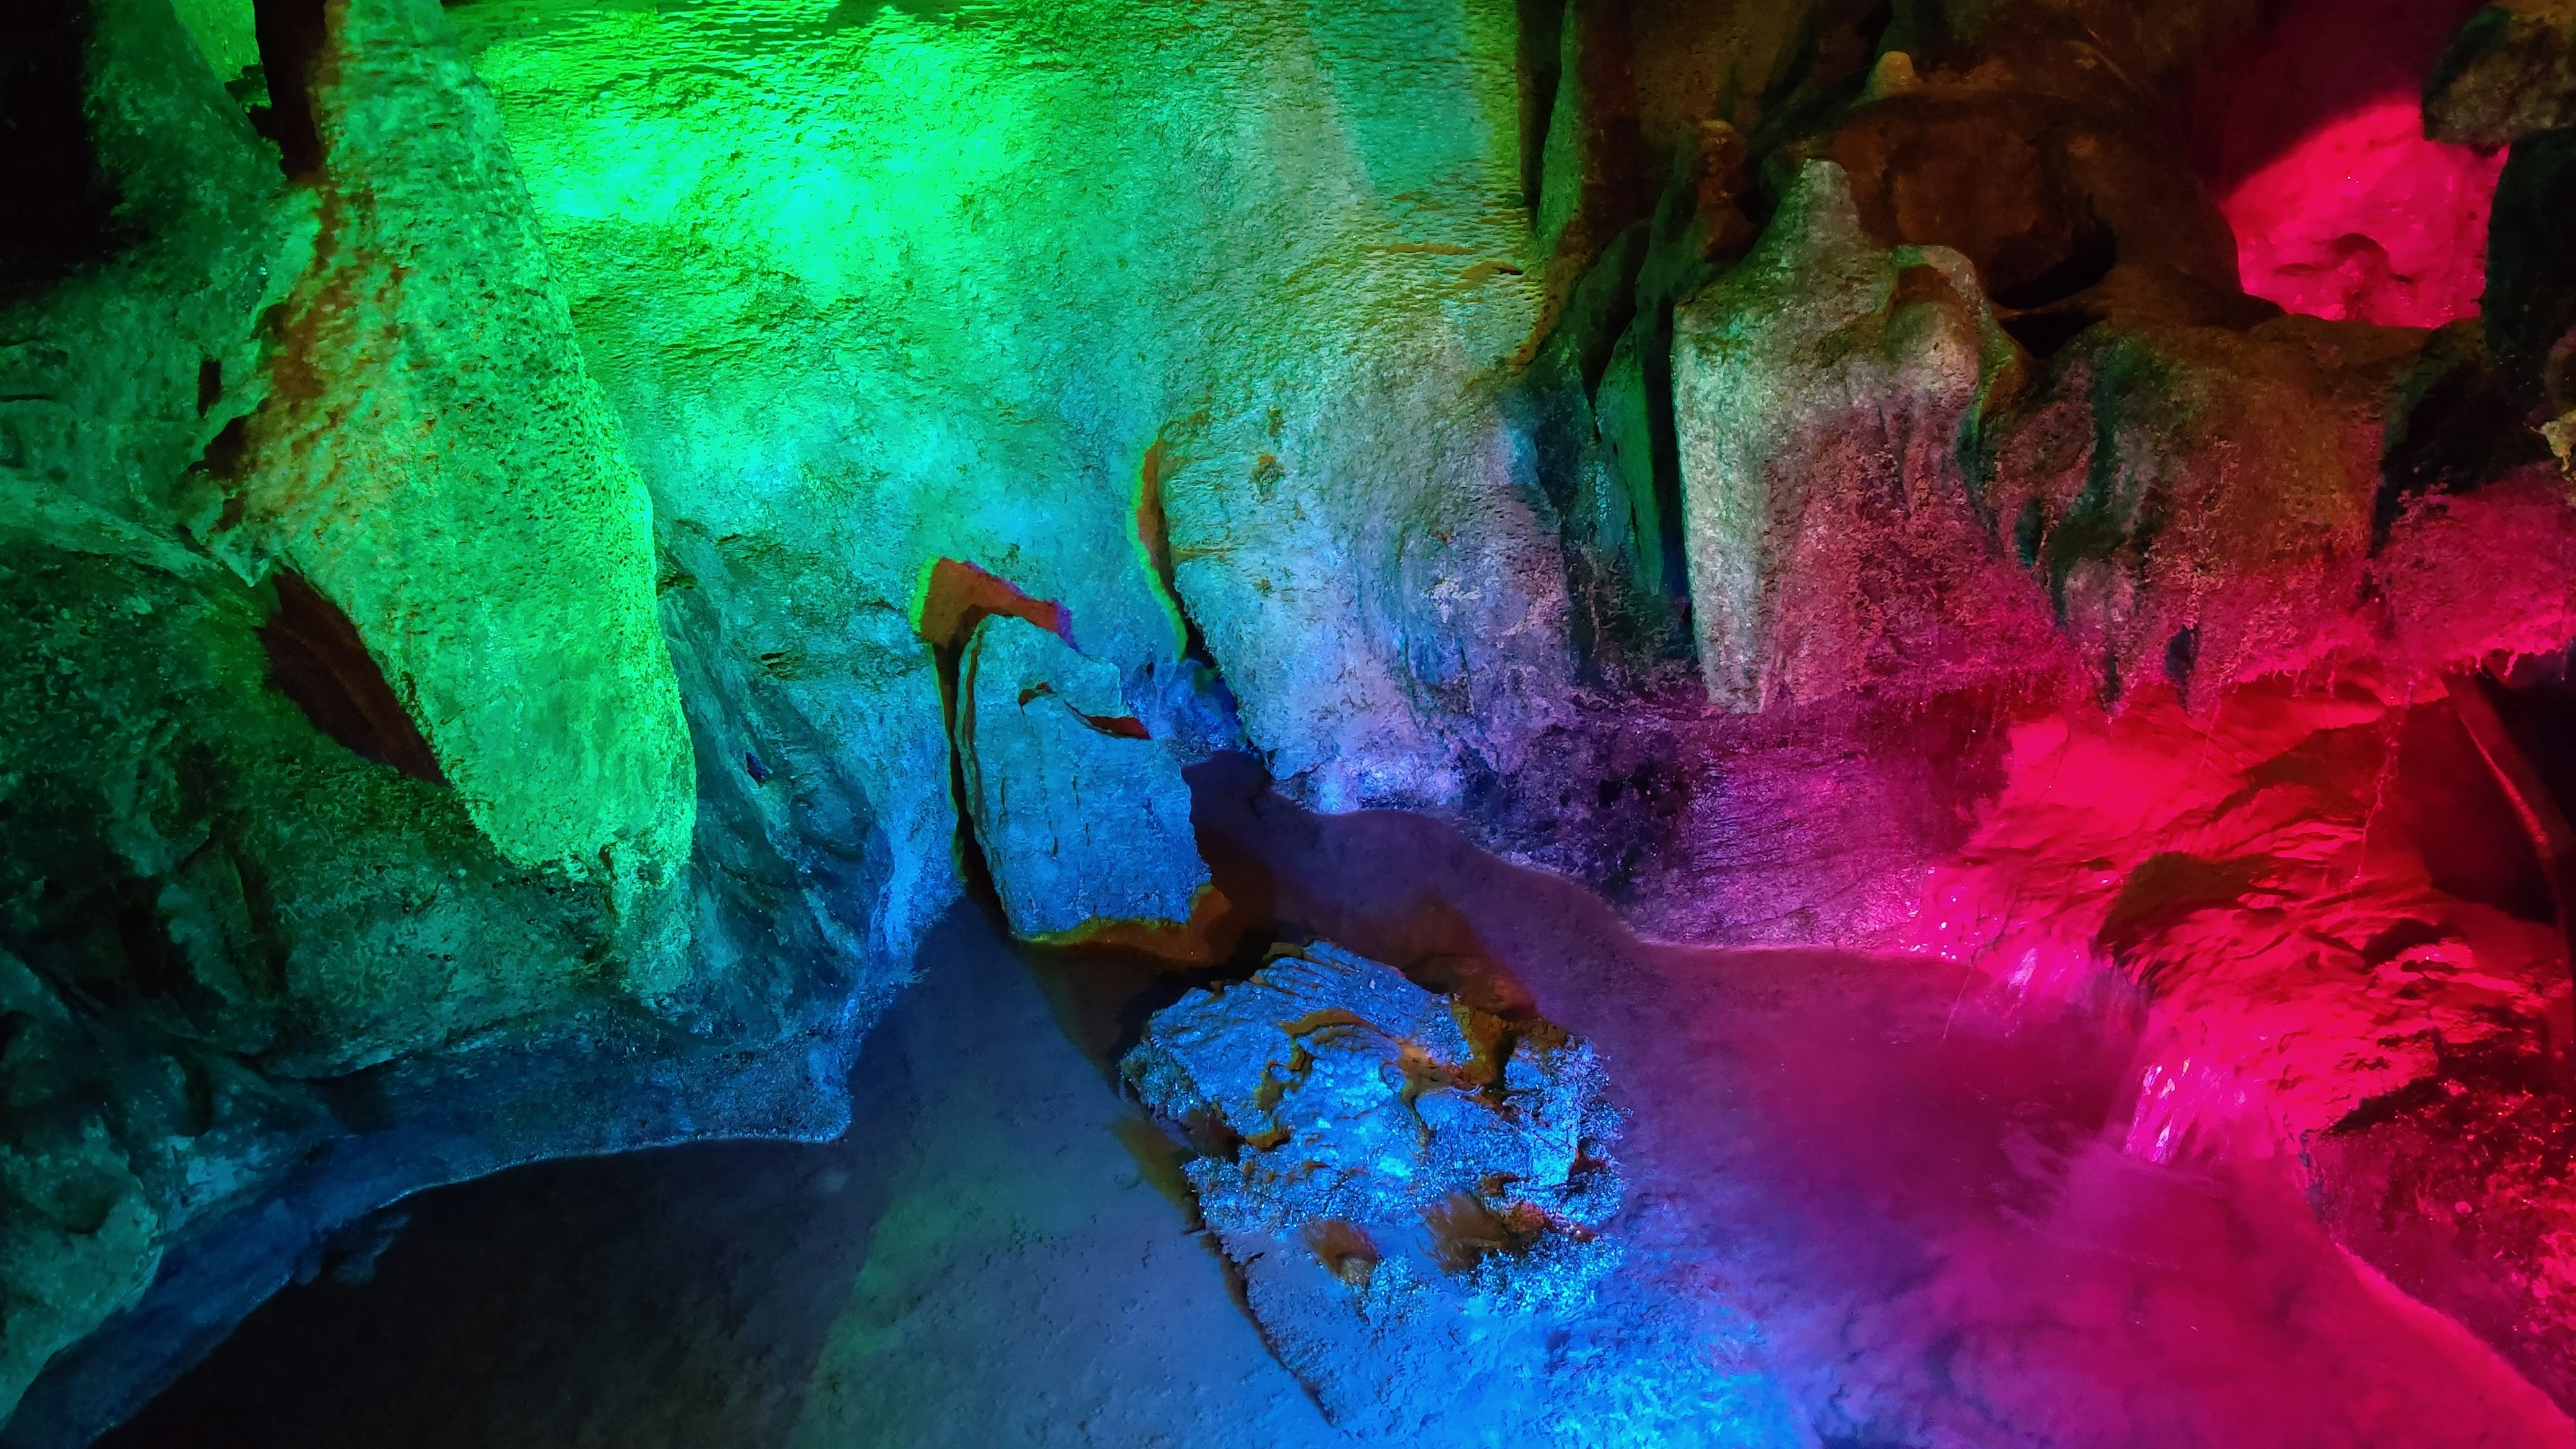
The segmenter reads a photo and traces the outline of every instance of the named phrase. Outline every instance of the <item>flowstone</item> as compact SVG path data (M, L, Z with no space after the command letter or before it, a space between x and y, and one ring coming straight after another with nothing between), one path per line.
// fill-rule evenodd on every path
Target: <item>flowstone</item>
M1960 253L1941 247L1880 248L1865 232L1842 167L1816 160L1802 170L1762 240L1744 263L1675 314L1674 385L1687 554L1705 684L1718 707L1743 712L1830 695L1864 681L1972 678L1994 640L2019 659L2051 658L2047 618L1985 540L1971 500L1962 449L1988 399L2014 387L2023 364L1984 300L1974 269Z
M1605 1146L1620 1127L1593 1047L1544 1022L1509 1023L1413 985L1391 967L1321 943L1279 956L1246 982L1191 994L1155 1016L1122 1070L1146 1106L1201 1150L1186 1169L1205 1219L1244 1276L1250 1307L1276 1352L1342 1428L1444 1443L1444 1409L1475 1402L1492 1422L1540 1421L1551 1398L1549 1334L1582 1321L1622 1250L1601 1232L1622 1202L1622 1179Z

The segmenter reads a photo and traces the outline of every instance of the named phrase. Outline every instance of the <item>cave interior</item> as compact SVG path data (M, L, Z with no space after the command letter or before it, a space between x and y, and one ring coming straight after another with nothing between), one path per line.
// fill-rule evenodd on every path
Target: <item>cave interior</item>
M0 40L0 1449L1154 1449L2107 1449L2576 1445L2576 0L13 0Z

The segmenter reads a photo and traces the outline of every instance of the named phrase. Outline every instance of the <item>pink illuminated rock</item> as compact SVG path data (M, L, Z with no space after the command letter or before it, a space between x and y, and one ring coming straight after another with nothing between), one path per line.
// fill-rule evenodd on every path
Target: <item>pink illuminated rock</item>
M2221 59L2218 75L2199 98L2197 149L2206 179L2236 233L2245 290L2307 315L2401 326L2432 326L2479 313L2488 206L2501 162L2494 152L2428 140L2423 110L2427 73L2475 4L2468 0L2296 0L2279 8L2255 44Z
M2159 1164L2276 1159L2328 1209L2329 1228L2425 1300L2456 1314L2554 1394L2576 1392L2568 1351L2576 1342L2576 1186L2564 1181L2564 1097L2533 1095L2553 1079L2570 1007L2566 947L2537 894L2530 851L2447 702L2388 700L2359 683L2308 692L2280 682L2239 690L2202 726L2164 700L2137 703L2116 719L2051 714L2016 728L2006 782L1966 848L1932 875L1901 943L1966 967L1970 994L2038 1018L2060 1003L2134 994L2143 1018L2122 1139L2127 1153ZM2472 1240L2461 1231L2490 1215L2498 1227Z
M2483 289L2487 215L2503 157L2425 139L2418 105L2410 94L2383 98L2323 126L2229 192L2221 204L2238 238L2245 289L2292 311L2329 319L2429 327L2476 314Z

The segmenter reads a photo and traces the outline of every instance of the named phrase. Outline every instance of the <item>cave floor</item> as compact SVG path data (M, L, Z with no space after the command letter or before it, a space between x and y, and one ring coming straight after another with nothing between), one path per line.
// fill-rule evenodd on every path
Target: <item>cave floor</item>
M1546 1014L1601 1044L1628 1113L1627 1291L1697 1300L1712 1337L1669 1348L1748 1364L1780 1416L1710 1424L1693 1443L1854 1446L2407 1446L2576 1444L2568 1419L2460 1329L2405 1300L2332 1245L2275 1172L2154 1167L2116 1150L2128 1043L2094 1020L2008 1020L1962 994L1954 969L1822 953L1725 953L1639 945L1580 889L1495 862L1440 826L1394 813L1319 818L1252 797L1202 804L1201 826L1275 917L1394 961L1476 958L1520 984ZM721 1143L530 1167L419 1197L363 1282L345 1269L290 1289L105 1444L113 1449L536 1446L1298 1446L1346 1443L1266 1351L1179 1197L1167 1146L1111 1086L1104 1064L1136 1003L1085 988L1071 964L1016 955L974 911L947 920L914 986L868 1039L855 1080L857 1126L834 1144ZM1438 1405L1439 1439L1504 1442L1518 1429ZM1586 1443L1641 1443L1606 1426ZM1651 1394L1654 1365L1627 1365Z
M1229 1297L1222 1265L1124 1144L1146 1127L1061 1031L1030 974L980 919L961 912L944 925L927 974L869 1037L855 1076L855 1127L833 1144L709 1143L610 1158L540 1164L419 1197L367 1282L293 1286L251 1318L216 1354L102 1444L233 1449L510 1446L1199 1445L1341 1443Z

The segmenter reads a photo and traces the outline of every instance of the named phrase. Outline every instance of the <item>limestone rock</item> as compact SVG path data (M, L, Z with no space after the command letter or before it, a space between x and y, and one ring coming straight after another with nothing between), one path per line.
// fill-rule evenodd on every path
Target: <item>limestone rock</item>
M782 599L900 608L934 558L970 563L1073 612L1086 650L1132 677L1176 663L1194 632L1238 701L1245 735L1289 793L1320 806L1454 803L1560 713L1568 669L1555 523L1487 380L1529 337L1540 298L1510 127L1517 91L1509 7L1408 2L1360 16L1271 1L1216 12L1185 4L980 7L969 25L921 7L852 7L818 22L804 0L756 0L734 11L557 13L543 0L499 0L449 12L501 114L591 370L615 405L661 521L699 528L749 590L722 602L748 625ZM896 815L944 805L940 782L845 736L843 765ZM1169 84L1140 109L1132 77L1147 56ZM798 697L826 696L834 681L821 670L790 682Z
M602 871L638 889L666 882L689 850L693 769L677 693L656 617L650 502L583 362L524 189L489 97L451 43L435 0L360 0L338 15L312 96L322 221L313 266L289 295L273 370L279 385L247 422L239 511L250 555L287 561L347 613L477 823L512 861Z
M1110 923L1182 924L1211 879L1195 848L1181 756L1170 741L1148 738L1145 725L1127 711L1116 666L1086 657L1057 635L1023 619L996 614L977 624L961 664L958 746L975 833L1014 933L1029 939L1066 939Z
M2418 586L2398 596L2364 584L2397 530L2388 568L2413 567L2412 501L2425 492L2469 493L2508 477L2541 447L2510 415L2472 341L2428 351L2424 332L2232 308L2175 270L2118 265L2074 303L2074 332L2034 359L2005 335L1961 258L1937 248L1880 248L1865 232L1830 163L1810 162L1754 254L1676 315L1675 370L1693 587L1710 697L1738 711L1854 691L1908 697L2001 677L2063 671L2109 702L2160 680L2201 704L2232 683L2386 651L2391 627L2412 632L2405 653L2438 636L2543 637L2559 618L2551 598L2520 599L2510 619L2433 605ZM2522 531L2489 546L2518 548L2553 536L2539 516L2466 504L2443 515L2446 540L2466 521ZM2362 597L2397 600L2396 613L2355 608ZM2409 665L2438 672L2445 660L2420 654Z
M2566 642L2576 515L2536 468L2498 485L2494 450L2443 451L2421 336L2282 318L2236 293L2225 238L2157 128L2239 0L1922 7L1655 5L1181 3L565 6L553 0L328 4L313 54L236 0L29 0L45 20L0 172L63 182L0 252L0 1087L0 1402L29 1383L12 1442L78 1444L261 1296L329 1226L446 1175L695 1135L830 1132L848 1050L962 889L951 851L962 803L1024 935L1185 918L1203 886L1180 766L1243 748L1300 804L1427 808L1543 838L1592 811L1585 871L1727 906L1767 940L1814 939L1820 898L1878 902L1984 788L1964 759L1997 677L2059 673L2113 697L2345 660L2425 672ZM1457 1014L1384 970L1320 948L1183 1007L1140 1056L1140 1086L1209 1131L1199 1190L1285 1353L1357 1417L1372 1373L1444 1392L1522 1393L1605 1258L1597 1067L1578 1044ZM2500 403L2442 414L2472 439L2564 405L2563 130L2521 134L2500 206L2488 320ZM929 625L922 580L946 560L1057 608L1063 635L997 617L970 640ZM1677 671L1683 535L1708 687L1736 716L1643 692ZM1856 733L1831 714L1848 692L1912 702L1954 692L1922 731ZM1791 182L1760 251L1724 270L1779 180Z
M2427 132L2435 138L2487 148L2505 146L2533 133L2576 124L2576 4L2566 0L2513 0L2481 9L2455 37L2426 82L2424 107Z
M1186 1167L1202 1213L1247 1279L1253 1310L1280 1355L1344 1428L1371 1433L1421 1433L1425 1408L1464 1394L1543 1395L1545 1327L1580 1316L1618 1249L1599 1234L1621 1203L1620 1175L1606 1148L1620 1121L1603 1096L1603 1067L1589 1045L1541 1022L1509 1024L1413 986L1392 968L1321 943L1278 956L1246 982L1191 994L1155 1016L1122 1070L1148 1108L1186 1134L1204 1153Z
M2288 316L2243 331L2162 320L2113 321L2085 332L2052 360L2048 377L1997 434L1988 500L2094 687L2110 700L2160 678L2202 703L2229 683L2369 649L2369 624L2352 611L2371 550L2387 411L2422 334Z
M838 1063L906 966L912 934L942 907L948 821L936 683L900 607L832 612L837 629L913 663L881 692L913 709L875 737L890 756L919 747L939 817L926 850L899 813L800 757L806 722L773 709L680 568L657 571L646 505L584 371L504 145L434 6L335 5L339 88L321 87L322 170L291 178L208 57L236 55L231 8L104 0L40 32L66 84L22 97L38 166L67 166L110 206L0 248L0 995L8 1020L0 1117L0 1398L18 1442L84 1444L277 1286L310 1236L429 1183L551 1153L600 1151L697 1132L830 1134L844 1110ZM684 733L663 608L697 687ZM889 886L924 917L873 909Z
M2236 279L2236 239L2172 146L2122 108L2079 102L1994 82L1944 81L1861 105L1811 148L1844 168L1864 230L1885 243L1948 248L1969 259L1983 295L2007 310L2043 307L2091 289L2118 263L2146 266L2212 286L2232 287Z
M2022 374L2022 358L1986 306L1966 258L1942 248L1881 248L1866 235L1839 165L1807 162L1754 252L1674 316L1674 389L1684 488L1684 526L1702 670L1711 700L1732 711L1820 697L1883 680L1923 690L1973 675L2007 652L2048 659L2047 624L1991 543L1968 484L1986 406Z

